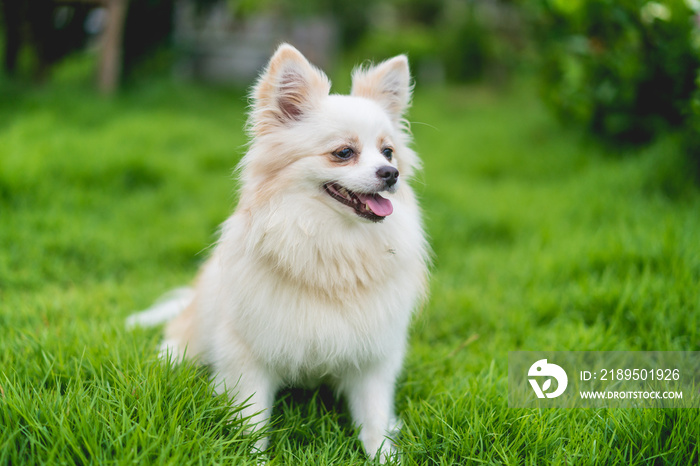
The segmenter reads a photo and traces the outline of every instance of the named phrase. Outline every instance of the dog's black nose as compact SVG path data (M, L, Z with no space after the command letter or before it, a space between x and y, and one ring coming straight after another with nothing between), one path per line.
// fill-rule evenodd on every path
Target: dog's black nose
M390 187L396 184L399 175L399 171L395 168L391 166L381 166L377 171L377 176L381 179L386 183L387 187Z

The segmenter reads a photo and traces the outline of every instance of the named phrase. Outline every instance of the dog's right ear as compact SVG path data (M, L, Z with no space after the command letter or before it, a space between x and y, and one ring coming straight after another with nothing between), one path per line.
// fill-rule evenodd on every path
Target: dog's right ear
M360 68L353 71L351 95L372 99L384 108L395 123L399 123L410 104L412 89L408 60L405 55L399 55L377 65L366 68Z
M271 58L267 67L259 79L253 91L253 109L251 115L251 129L258 135L264 134L276 127L292 124L303 119L306 113L312 110L318 103L322 97L327 96L330 90L330 82L325 74L310 64L306 58L295 48L288 44L282 44Z

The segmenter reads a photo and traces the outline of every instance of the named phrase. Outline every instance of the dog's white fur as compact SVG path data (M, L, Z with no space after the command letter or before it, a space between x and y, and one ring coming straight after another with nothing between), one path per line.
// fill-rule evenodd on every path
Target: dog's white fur
M403 120L411 95L408 61L403 54L373 67L354 71L351 96L329 95L330 81L292 46L284 44L277 50L253 91L249 129L253 140L240 165L241 190L238 208L223 225L221 237L212 255L202 269L191 297L181 291L174 299L130 318L129 324L151 323L185 308L166 328L164 350L177 357L192 356L212 366L218 386L240 401L249 400L249 406L242 411L261 427L267 423L276 390L289 385L313 385L322 381L332 383L347 399L354 422L360 427L360 438L370 458L380 453L384 460L395 451L387 437L395 424L394 389L405 352L408 325L414 307L424 295L428 252L417 203L407 181L419 165ZM377 223L358 216L353 209L332 198L322 187L332 181L354 192L381 193L393 203L393 213ZM389 166L399 169L399 183L387 188L377 174L378 168ZM340 161L333 151L350 146L357 153L351 162ZM394 150L391 162L381 152L387 143Z

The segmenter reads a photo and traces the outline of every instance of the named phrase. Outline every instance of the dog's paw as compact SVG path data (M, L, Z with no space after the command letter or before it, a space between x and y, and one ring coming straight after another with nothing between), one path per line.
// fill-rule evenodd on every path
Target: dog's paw
M400 464L400 454L397 447L393 442L393 441L387 438L378 453L379 459L380 464Z
M364 432L359 436L369 457L373 460L378 457L380 464L400 464L400 455L396 443L395 438L398 433L399 423L393 426L390 432L372 434Z
M261 466L267 464L269 460L268 454L265 453L265 452L269 445L269 437L262 437L256 442L251 450L251 454L255 456L256 460L256 464Z

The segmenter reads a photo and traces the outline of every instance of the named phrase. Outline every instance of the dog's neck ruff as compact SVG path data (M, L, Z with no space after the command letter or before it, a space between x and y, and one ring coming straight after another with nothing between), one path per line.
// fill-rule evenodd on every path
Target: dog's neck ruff
M380 223L370 223L354 216L345 216L327 207L322 209L318 207L318 199L308 199L290 196L251 211L238 212L248 217L245 222L251 227L245 232L245 239L239 253L273 273L301 288L317 293L319 297L335 301L352 299L353 295L364 290L380 287L400 268L405 260L422 260L424 246L420 234L420 224L406 220L414 217L405 215L397 206L391 217ZM236 231L226 231L238 223L231 221L224 229L221 242L235 241ZM415 240L412 235L406 235L406 231L416 231ZM229 256L231 261L237 261L237 257Z

